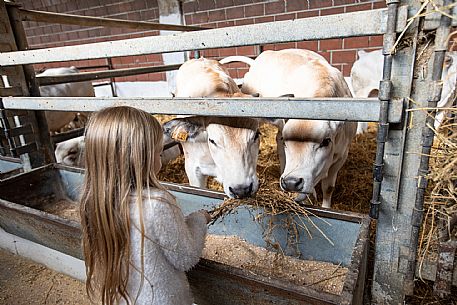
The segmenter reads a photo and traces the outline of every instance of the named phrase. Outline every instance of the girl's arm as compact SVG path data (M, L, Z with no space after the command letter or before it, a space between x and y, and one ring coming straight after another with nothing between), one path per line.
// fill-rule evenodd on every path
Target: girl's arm
M167 260L177 269L183 271L187 271L198 263L204 246L205 238L207 232L207 228L205 215L201 212L193 212L185 218L180 208L176 204L162 201L156 201L152 212L150 224L153 233Z

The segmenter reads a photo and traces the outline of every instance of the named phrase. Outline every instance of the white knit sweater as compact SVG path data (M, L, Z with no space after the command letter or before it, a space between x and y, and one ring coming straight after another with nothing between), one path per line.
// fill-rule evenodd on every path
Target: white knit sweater
M143 209L145 233L146 237L144 241L144 282L140 288L141 278L141 251L141 236L136 197L132 196L132 203L130 214L132 222L131 233L131 255L132 263L130 270L128 289L133 304L142 305L192 305L193 300L185 272L197 264L200 258L204 245L207 228L205 216L199 212L195 212L185 217L173 196L165 191L154 189L148 189L143 192Z

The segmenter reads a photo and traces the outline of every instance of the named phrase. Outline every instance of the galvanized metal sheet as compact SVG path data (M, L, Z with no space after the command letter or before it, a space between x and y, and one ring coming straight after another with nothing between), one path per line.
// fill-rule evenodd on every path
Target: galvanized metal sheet
M365 11L300 19L215 29L162 36L156 36L63 47L4 53L0 54L0 66L24 64L30 64L63 61L93 59L100 58L160 53L240 46L311 40L327 39L341 37L379 35L385 32L387 20L387 9L379 9ZM397 25L397 31L401 31L406 23L407 10L405 6L400 10Z
M22 167L22 164L18 161L20 160L15 161L2 159L0 157L0 173L3 173L18 169Z
M3 98L4 107L8 109L52 110L67 111L95 111L112 106L132 106L151 113L160 114L177 114L218 116L262 117L269 118L300 118L324 120L341 120L375 122L379 120L380 100L371 98L367 99L335 98L318 99L300 98L261 98L239 99L177 98L68 98L58 97L54 98L20 97ZM400 100L389 105L389 122L394 123L401 121L403 104Z
M51 214L45 213L29 206L27 201L32 190L33 195L49 195L50 191L60 189L55 185L61 185L63 192L74 200L79 196L84 171L60 166L49 165L10 179L0 185L0 225L8 232L82 259L80 244L80 226L76 223ZM203 260L190 274L192 288L199 304L298 304L340 304L340 297L317 291L312 287L301 286L276 279L253 275L249 271L210 261ZM326 210L318 213L322 219L314 219L320 227L335 242L334 247L325 241L320 233L313 232L313 241L304 232L300 232L300 251L314 253L309 259L339 262L349 266L349 275L353 274L355 278L349 277L345 287L352 287L344 293L354 294L355 302L359 301L364 285L353 285L365 280L363 276L366 265L366 258L361 250L353 252L353 248L364 249L368 246L368 218L349 213L347 217L352 221L325 216ZM243 208L210 226L209 233L217 234L238 235L248 241L261 246L265 243L262 238L265 221L254 218L252 213L257 213L252 209ZM195 194L172 191L185 214L204 208L208 208L220 203L221 199L210 192L210 197ZM272 235L279 240L287 240L287 228L277 225ZM321 252L326 253L330 259L323 258ZM323 220L327 221L331 224L323 224ZM14 191L10 185L15 185ZM344 263L349 260L350 264Z
M303 259L327 261L345 266L349 266L352 254L361 226L359 222L352 222L329 218L324 218L312 216L304 217L292 216L295 222L307 227L312 237L307 234L303 229L298 228L300 241L294 248L287 245L289 234L285 226L289 218L285 215L279 215L273 218L266 216L256 221L256 216L264 214L262 209L247 207L239 207L231 214L217 221L209 227L209 233L221 235L236 235L255 245L267 248L267 244L263 238L265 232L271 220L275 228L272 232L272 239L279 244L286 254L290 255L299 256ZM222 200L183 192L172 191L183 211L186 215L201 209L210 209L222 202ZM80 193L83 177L83 173L60 170L59 173L62 179L65 191L72 199L77 200ZM315 226L331 239L334 244L333 246Z

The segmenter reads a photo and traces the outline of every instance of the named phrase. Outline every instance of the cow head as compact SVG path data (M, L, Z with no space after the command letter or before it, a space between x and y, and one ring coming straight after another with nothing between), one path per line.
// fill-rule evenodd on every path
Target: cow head
M283 141L285 148L285 156L286 162L284 171L280 179L281 188L286 191L297 192L306 194L313 193L314 188L319 181L325 178L333 161L334 145L336 138L337 132L343 124L342 122L328 121L294 120L288 120L283 129Z
M259 184L256 172L256 167L259 149L259 123L256 119L244 118L223 118L201 117L189 117L175 119L170 121L164 125L164 133L179 141L189 143L207 143L212 158L216 167L215 171L217 180L223 184L224 191L230 198L243 198L252 196L257 192ZM182 146L186 150L185 145Z
M85 145L84 140L84 136L74 138L57 144L55 150L56 162L71 166L80 167L84 167L84 161L85 163L84 155L84 151Z

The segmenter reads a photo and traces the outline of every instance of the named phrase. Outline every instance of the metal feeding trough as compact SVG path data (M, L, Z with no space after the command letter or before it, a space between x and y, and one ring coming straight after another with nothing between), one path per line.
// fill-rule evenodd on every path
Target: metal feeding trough
M1 156L0 157L0 181L8 178L18 174L22 172L22 164L20 163L20 159Z
M309 208L310 215L300 219L296 216L285 215L271 216L264 214L261 208L240 207L217 221L209 227L209 233L221 236L236 236L257 247L269 248L274 241L284 253L299 259L326 262L347 268L341 294L334 294L317 290L313 286L301 285L269 276L258 275L249 270L206 259L202 259L198 266L188 273L196 304L362 304L367 261L369 218L360 214L335 212ZM60 205L66 204L74 214L79 212L77 199L80 194L84 171L59 165L49 165L6 179L0 183L0 225L5 231L81 259L81 234L79 222L49 211L53 209L58 212ZM169 183L165 184L176 197L185 214L204 208L210 209L221 203L224 197L222 193L203 190ZM295 232L297 240L292 247L289 243L291 231L283 225L287 219L294 219L307 227L308 233L301 227ZM265 227L270 227L269 242L266 242Z

